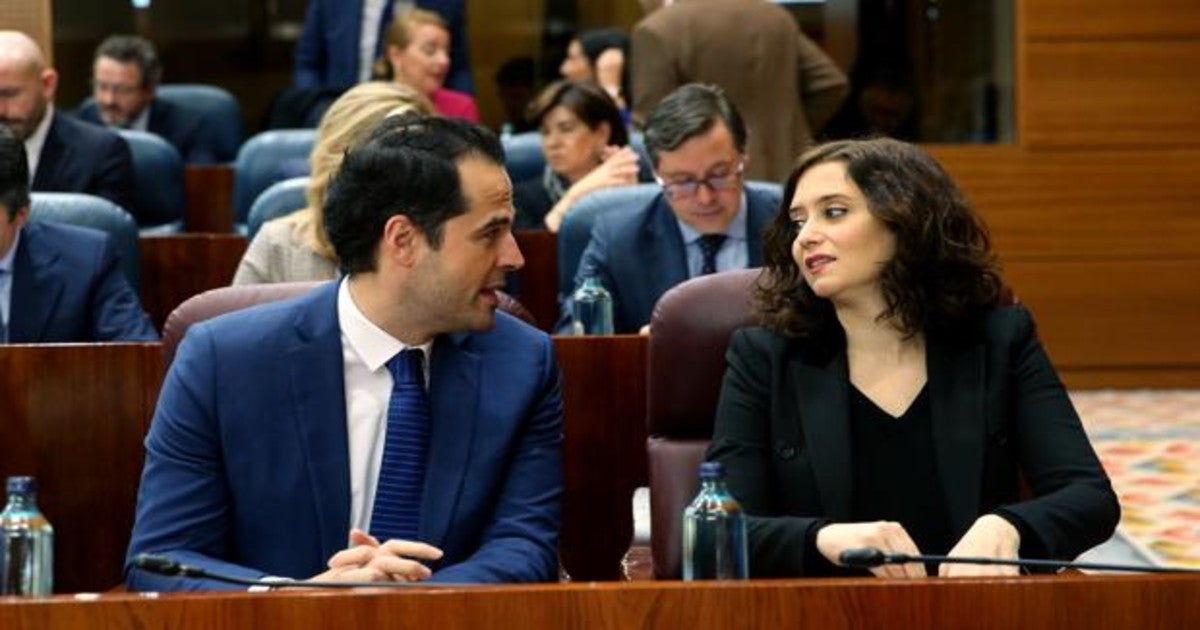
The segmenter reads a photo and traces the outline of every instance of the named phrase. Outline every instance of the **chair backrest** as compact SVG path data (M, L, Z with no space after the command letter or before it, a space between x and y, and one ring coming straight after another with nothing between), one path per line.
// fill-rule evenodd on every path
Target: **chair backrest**
M182 303L171 312L163 327L162 345L165 365L169 366L173 359L178 345L191 325L227 313L257 305L286 299L302 295L325 283L324 281L297 282L232 286L213 289L192 297ZM534 317L516 300L504 293L498 293L500 309L534 326Z
M185 176L184 163L177 149L164 139L152 133L119 128L119 133L126 141L131 150L134 175L134 202L140 211L141 227L159 226L174 223L181 227L186 207Z
M197 141L203 144L208 149L207 153L214 156L219 163L232 161L236 155L244 137L242 110L238 101L230 92L216 86L199 84L162 84L156 89L156 98L172 103L180 109L201 119L204 133Z
M119 265L134 291L138 291L140 280L138 229L131 214L107 199L80 193L33 192L31 196L30 220L64 223L101 230L109 234L115 250L120 255Z
M313 129L289 129L262 132L249 139L238 152L234 167L235 174L234 191L234 224L245 226L251 206L260 193L280 179L280 167L289 159L307 159L314 145L317 131Z
M309 182L309 177L297 177L274 183L259 195L249 210L247 237L252 240L263 224L273 219L289 214L306 206L307 202L305 192Z
M662 189L656 184L641 184L634 186L600 189L585 195L572 207L563 222L558 233L558 282L560 295L569 295L574 289L575 275L583 253L591 237L592 226L599 214L624 208L634 209L646 206ZM746 181L746 188L768 195L777 204L782 195L781 185L772 182Z
M681 513L698 489L698 467L711 438L717 401L725 367L725 354L730 336L736 328L754 323L750 299L761 269L755 268L720 273L691 279L669 290L655 306L650 325L647 374L647 451L651 491L651 546L655 578L679 579L681 563Z

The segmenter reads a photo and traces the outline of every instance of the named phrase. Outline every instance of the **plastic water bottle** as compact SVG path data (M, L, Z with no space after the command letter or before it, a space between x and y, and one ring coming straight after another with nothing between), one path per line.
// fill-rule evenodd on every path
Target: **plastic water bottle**
M700 491L684 512L683 527L683 579L687 581L707 579L749 579L747 550L745 518L740 506L726 487L724 465L717 462L704 462L700 467Z
M595 276L587 276L572 296L572 305L573 327L576 335L614 335L612 296Z
M53 582L53 528L36 506L36 485L33 477L15 476L7 479L7 503L0 517L0 565L3 569L3 582L0 586L0 595L44 596L51 594Z

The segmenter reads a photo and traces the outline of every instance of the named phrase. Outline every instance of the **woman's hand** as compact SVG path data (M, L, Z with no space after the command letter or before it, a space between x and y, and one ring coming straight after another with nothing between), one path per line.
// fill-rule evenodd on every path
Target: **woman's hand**
M920 551L905 529L899 523L887 521L856 523L836 523L827 525L819 530L816 537L816 545L819 552L831 562L840 565L840 554L849 549L874 548L886 553L893 553L919 555ZM893 564L870 568L871 573L879 577L909 578L914 577L927 577L924 565L920 563L909 563L900 565Z
M547 214L544 220L546 227L552 232L557 232L570 208L587 193L603 188L636 184L639 170L638 155L631 147L618 147L610 146L605 148L601 163L585 176L571 185L564 195Z
M1010 522L999 516L992 514L987 514L978 518L970 528L947 555L961 557L981 557L1007 559L1017 559L1020 545L1020 533ZM944 577L965 576L1003 576L1018 575L1019 568L1014 566L943 563L939 569L939 575Z

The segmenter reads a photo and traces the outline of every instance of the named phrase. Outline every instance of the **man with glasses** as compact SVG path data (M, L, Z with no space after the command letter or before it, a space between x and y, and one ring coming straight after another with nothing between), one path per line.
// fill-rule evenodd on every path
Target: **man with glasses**
M655 303L664 292L689 278L716 272L762 265L761 236L777 209L778 198L743 187L747 164L745 124L733 103L714 85L688 84L673 91L649 114L644 139L661 191L642 208L615 209L596 218L590 241L580 261L575 282L577 287L589 276L598 278L612 296L615 333L645 332ZM570 323L572 302L565 299L561 330Z
M80 192L107 198L138 217L133 202L133 167L129 146L118 135L99 126L90 124L56 110L53 105L58 79L58 73L47 65L44 55L36 42L22 32L0 30L0 125L6 126L25 147L33 192Z
M79 109L78 115L87 121L112 127L137 130L156 134L174 146L187 164L215 163L229 160L234 156L218 156L203 138L202 118L191 114L170 102L156 99L156 91L162 76L162 64L152 43L143 38L129 35L115 35L104 40L95 52L91 80L92 100Z

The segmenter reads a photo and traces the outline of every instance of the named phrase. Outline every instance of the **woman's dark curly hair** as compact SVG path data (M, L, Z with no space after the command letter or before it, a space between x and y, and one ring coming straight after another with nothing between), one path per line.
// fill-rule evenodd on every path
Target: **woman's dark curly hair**
M801 155L785 186L781 208L764 235L765 268L757 286L755 304L764 324L782 334L805 338L836 324L831 302L816 296L805 282L791 251L797 232L789 211L800 177L815 165L833 162L844 163L848 176L865 195L869 211L897 237L894 257L882 267L880 281L886 308L879 318L890 320L908 336L926 332L952 329L976 313L994 306L1000 298L1002 283L986 226L970 207L964 195L938 163L914 145L887 138L830 142L813 148Z

